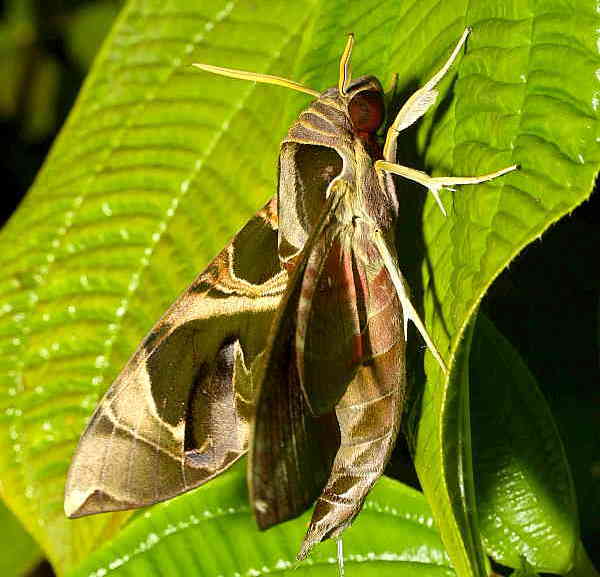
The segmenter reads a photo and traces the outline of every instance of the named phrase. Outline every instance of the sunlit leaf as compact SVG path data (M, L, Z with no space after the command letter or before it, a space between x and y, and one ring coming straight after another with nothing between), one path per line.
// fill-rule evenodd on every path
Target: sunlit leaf
M150 570L165 575L262 575L268 573L320 576L336 576L338 572L335 543L330 541L317 547L309 559L296 565L295 557L310 518L307 514L262 533L258 532L248 504L243 463L214 482L152 509L136 518L109 544L96 553L75 572L71 577L100 577L108 572L115 577L146 576ZM450 577L454 575L425 500L420 493L388 478L383 478L370 495L359 520L344 535L343 541L346 572L353 575L369 575L376 571L380 576Z
M2 501L0 501L0 541L3 545L2 555L0 555L0 574L5 577L19 577L25 574L43 559L43 553L32 538L24 529L20 523Z

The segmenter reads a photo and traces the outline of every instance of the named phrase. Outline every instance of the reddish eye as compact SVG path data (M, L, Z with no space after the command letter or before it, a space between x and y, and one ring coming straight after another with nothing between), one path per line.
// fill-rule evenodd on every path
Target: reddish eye
M384 114L384 105L382 93L374 91L364 91L356 95L349 104L349 112L353 125L358 132L363 132L374 133L382 123Z

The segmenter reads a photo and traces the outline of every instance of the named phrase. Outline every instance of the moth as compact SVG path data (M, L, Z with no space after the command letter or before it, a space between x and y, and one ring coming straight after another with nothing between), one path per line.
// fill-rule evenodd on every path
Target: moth
M439 192L441 188L489 181L515 169L516 165L477 177L436 177L396 163L397 138L401 132L421 117L437 99L436 87L458 55L470 33L467 28L442 68L407 100L388 129L382 148L376 134L385 118L384 91L378 79L370 75L351 80L350 66L354 37L350 35L340 61L338 86L319 92L284 78L197 64L205 71L252 81L279 85L309 94L315 99L299 114L280 147L278 192L240 231L157 322L98 405L80 441L68 474L64 510L69 517L140 507L163 501L207 482L248 452L249 497L259 528L264 529L295 517L317 502L297 559L304 559L316 543L328 538L338 538L359 512L370 489L383 472L397 438L406 386L405 351L407 322L412 321L444 371L446 366L410 299L407 286L398 266L394 238L398 202L392 174L421 184L430 190L445 215Z

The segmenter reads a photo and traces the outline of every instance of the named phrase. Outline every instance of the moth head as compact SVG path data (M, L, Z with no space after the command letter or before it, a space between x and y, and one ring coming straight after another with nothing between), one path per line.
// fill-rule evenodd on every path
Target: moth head
M360 133L375 133L383 121L385 111L384 107L383 90L379 80L373 76L364 76L352 81L351 74L351 59L354 42L354 34L349 34L345 48L340 59L337 91L339 96L347 107L348 114L356 131Z
M351 82L348 87L345 94L340 96L345 102L348 115L356 132L363 133L373 134L380 128L385 116L385 108L383 90L381 84L377 78L373 76L363 76Z

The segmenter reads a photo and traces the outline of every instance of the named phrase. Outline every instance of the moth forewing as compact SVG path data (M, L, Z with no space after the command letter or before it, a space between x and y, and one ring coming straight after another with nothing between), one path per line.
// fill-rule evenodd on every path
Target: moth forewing
M167 499L201 484L217 475L246 453L250 424L254 411L254 385L251 373L265 347L271 321L286 284L287 276L277 256L277 229L276 206L273 198L238 234L198 277L155 325L100 402L81 439L71 465L65 491L65 513L71 517L143 506Z
M343 191L336 187L327 201L313 233L307 241L306 247L290 277L287 290L275 317L265 355L264 375L258 392L255 419L250 444L248 475L250 498L259 527L265 529L301 514L318 496L329 475L334 457L339 445L339 433L334 411L318 416L311 412L301 388L294 356L293 342L296 320L295 316L301 291L301 282L306 270L307 256L320 238L323 229L331 217L331 208L338 204Z

